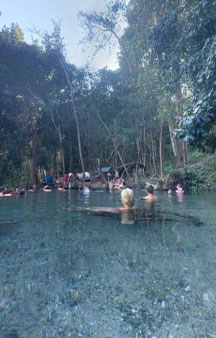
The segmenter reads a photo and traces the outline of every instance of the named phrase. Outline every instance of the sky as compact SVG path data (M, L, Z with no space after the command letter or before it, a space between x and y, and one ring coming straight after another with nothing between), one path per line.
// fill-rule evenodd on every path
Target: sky
M77 16L80 10L88 11L95 10L102 10L104 5L104 0L0 0L0 10L1 14L0 19L0 29L5 25L10 28L11 23L18 23L24 34L24 38L27 43L31 43L33 38L37 38L32 32L35 28L43 32L47 32L51 33L53 27L52 20L59 22L61 19L62 38L63 36L69 61L79 67L83 66L89 62L92 71L95 71L106 66L110 69L115 69L118 67L117 56L117 48L111 54L109 50L102 51L92 59L93 51L93 47L81 45L79 43L86 34L80 25Z

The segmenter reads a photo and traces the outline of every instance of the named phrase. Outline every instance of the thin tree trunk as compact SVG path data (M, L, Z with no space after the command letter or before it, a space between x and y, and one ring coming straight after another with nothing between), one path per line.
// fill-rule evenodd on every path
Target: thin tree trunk
M74 171L73 170L73 153L72 148L73 150L72 145L71 135L69 133L69 142L70 140L69 144L70 150L70 155L69 153L70 156L70 160L69 162L70 172Z
M113 150L114 155L115 167L114 165L115 170L117 169L118 165L117 154L117 150L116 152L117 148L117 144L116 146L117 143L116 138L117 140L116 129L116 119L114 119L114 134L113 138L114 152Z
M138 168L140 160L141 152L141 145L140 143L141 139L139 136L136 140L137 150L137 162L135 174L135 184L138 184Z
M32 170L33 184L38 188L39 188L39 184L37 170L36 162L37 158L37 128L35 127L33 131L33 137L32 154Z
M100 163L100 158L97 158L97 171L99 178L101 176L101 172Z
M77 133L78 144L80 161L81 163L83 177L82 178L83 183L85 180L85 170L83 157L82 153L82 149L80 131L79 122L76 109L75 102L74 98L72 85L67 71L66 68L64 61L60 57L60 62L66 76L67 82L69 86L70 90L70 94L72 103L72 110L75 118Z
M181 85L179 83L179 85L176 92L174 96L175 97L175 101L177 109L177 114L176 118L178 122L181 116L182 116L183 106L183 97ZM185 141L181 140L179 140L178 143L179 143L181 147L181 151L183 159L184 166L185 164L186 166L187 158L187 146Z
M64 154L63 143L63 139L61 131L61 126L59 121L58 127L57 125L54 118L52 108L51 110L51 117L55 128L58 133L60 145L61 157L62 161L63 175L65 174L65 161ZM58 107L57 105L57 109L58 111Z
M65 163L64 152L63 145L63 141L62 137L60 124L59 123L59 128L58 133L59 131L59 136L61 147L62 162L63 172L64 175L65 173Z
M174 136L173 134L174 128L173 122L169 119L168 120L168 124L170 136L171 142L172 147L174 156L176 160L176 164L179 165L180 165L180 152L178 142Z
M164 176L163 171L163 142L162 144L163 138L163 124L161 119L160 128L160 132L159 145L160 161L160 176L162 177Z
M130 178L130 176L124 162L120 153L118 149L118 147L116 143L116 141L112 134L110 130L101 117L97 109L96 108L97 115L102 124L107 131L112 140L115 152L117 153L122 164L126 173L128 178Z
M56 148L54 149L53 164L53 172L56 177L57 175L57 158L56 160L57 156Z
M155 143L153 137L153 135L151 135L152 141L152 158L154 173L156 174L157 173L156 169L156 165L155 158L156 157L155 150Z
M142 159L142 163L144 166L143 172L143 176L145 176L146 162L146 129L144 125L143 140L143 152Z
M143 139L144 129L146 129L142 127L144 127L144 120L145 114L144 105L142 108L142 117L141 124L139 128L139 135L137 139L136 138L137 152L137 158L136 173L136 177L135 178L137 182L138 174L139 164L142 163L142 150L144 142L143 143ZM136 181L135 183L137 183Z
M28 158L27 163L27 181L26 188L29 189L30 185L29 183L30 179L30 173L31 169L30 171L31 167L31 162Z
M184 167L187 163L187 142L183 141L183 159Z

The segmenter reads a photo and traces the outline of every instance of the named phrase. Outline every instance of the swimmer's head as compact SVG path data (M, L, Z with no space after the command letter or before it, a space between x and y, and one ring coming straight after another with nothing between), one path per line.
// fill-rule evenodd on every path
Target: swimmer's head
M154 192L154 187L151 185L150 185L146 187L146 191L151 194L155 193Z
M132 208L134 205L134 194L132 190L128 188L127 188L123 190L122 189L121 196L123 205L127 205L127 206Z

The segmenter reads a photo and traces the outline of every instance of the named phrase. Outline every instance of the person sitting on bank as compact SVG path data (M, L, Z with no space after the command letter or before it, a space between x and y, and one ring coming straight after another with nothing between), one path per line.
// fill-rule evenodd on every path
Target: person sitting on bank
M143 197L143 199L152 201L156 201L158 198L154 193L154 187L151 185L150 185L146 187L145 191L147 195L148 196Z
M122 180L124 179L120 179L118 183L114 186L114 189L122 190L126 188L126 183Z
M112 192L114 188L114 185L112 181L111 180L108 184L107 189L109 192Z
M106 176L106 178L107 182L111 181L111 173L109 171Z
M73 173L69 173L68 176L68 188L71 189L72 189L72 185L74 181L74 177Z
M181 185L182 184L177 184L176 191L177 194L179 195L183 195L184 193L184 191Z

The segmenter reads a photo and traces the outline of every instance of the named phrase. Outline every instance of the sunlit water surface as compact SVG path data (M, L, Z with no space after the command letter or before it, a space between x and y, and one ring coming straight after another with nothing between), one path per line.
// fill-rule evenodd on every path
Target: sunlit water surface
M120 192L109 193L105 192L92 192L87 196L82 196L78 191L60 192L56 191L49 193L30 193L25 197L0 198L0 337L6 338L85 337L113 338L130 337L216 337L216 193L205 193L186 195L181 198L163 193L159 194L159 201L153 204L141 201L142 191L135 192L137 207L148 211L149 219L137 218L133 224L125 224L121 217L101 216L66 210L72 206L79 207L103 206L114 207L121 205ZM158 211L162 216L158 219L150 216Z

